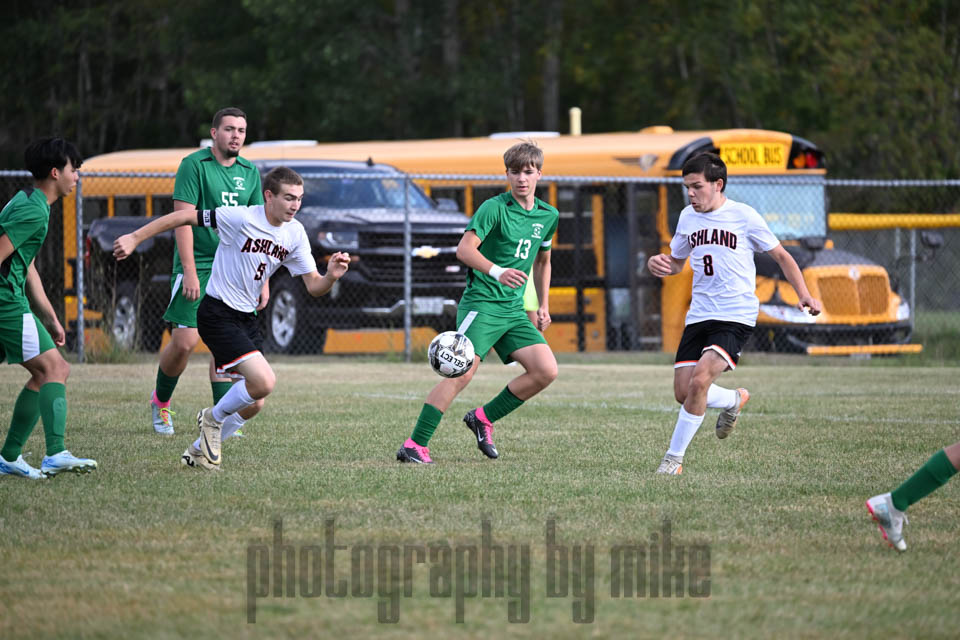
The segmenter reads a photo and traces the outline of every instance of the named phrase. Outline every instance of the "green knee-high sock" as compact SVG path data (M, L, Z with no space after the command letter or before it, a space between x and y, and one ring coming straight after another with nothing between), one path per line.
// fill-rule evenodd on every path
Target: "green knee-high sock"
M156 382L155 392L158 402L165 403L169 401L177 385L180 376L168 376L158 367Z
M218 403L221 398L229 391L232 386L232 382L211 381L211 385L214 405Z
M440 410L433 406L425 403L417 420L411 439L419 445L426 447L442 418L443 414Z
M945 484L957 471L947 456L945 450L940 450L935 454L919 469L899 487L890 494L894 507L902 511L906 510L911 505Z
M483 410L488 420L493 423L499 420L521 406L524 401L519 399L511 392L507 386L492 400L483 406Z
M39 391L39 407L44 429L46 445L46 455L51 456L65 450L64 440L65 426L67 411L67 404L65 394L65 387L63 383L50 382L42 385Z
M9 431L0 454L6 460L12 462L16 460L22 452L22 449L33 430L40 415L39 402L39 393L24 387L20 393L15 403Z

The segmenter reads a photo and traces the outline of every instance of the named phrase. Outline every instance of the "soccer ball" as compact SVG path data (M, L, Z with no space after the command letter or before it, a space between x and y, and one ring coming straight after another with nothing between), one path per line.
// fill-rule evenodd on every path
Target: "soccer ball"
M447 331L439 334L432 340L428 348L428 360L434 371L441 376L449 378L455 378L463 375L473 367L475 356L473 344L465 335L452 331Z

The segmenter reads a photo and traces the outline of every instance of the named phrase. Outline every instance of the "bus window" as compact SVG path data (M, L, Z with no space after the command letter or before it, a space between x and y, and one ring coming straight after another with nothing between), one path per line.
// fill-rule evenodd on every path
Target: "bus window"
M108 217L109 213L108 199L101 197L83 197L83 223L86 228L92 221L99 218Z
M152 215L157 216L164 215L173 212L174 208L173 198L170 196L155 196L152 197Z
M740 177L725 190L727 197L735 201L748 203L764 217L772 232L781 240L792 240L814 236L821 237L827 235L825 206L826 207L824 180L801 179L794 182L781 182L776 184L751 182L745 177Z
M147 215L144 197L116 197L114 215L117 216L143 216Z

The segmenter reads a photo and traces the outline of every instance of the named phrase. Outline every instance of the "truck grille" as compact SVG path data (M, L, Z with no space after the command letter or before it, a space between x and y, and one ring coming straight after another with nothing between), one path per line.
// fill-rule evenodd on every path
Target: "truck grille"
M412 257L412 277L414 282L444 284L458 284L465 283L467 267L461 264L453 254L442 254L429 259L425 259L417 257ZM403 256L370 256L364 258L360 264L369 279L382 283L403 283L403 277L404 261Z
M886 313L888 306L888 290L887 279L881 274L864 274L856 280L846 276L828 276L818 278L818 284L825 311L833 315L869 315Z
M456 234L439 232L435 233L423 233L413 232L412 237L412 246L415 250L419 246L446 247L456 247L462 235L462 230ZM361 232L359 236L359 243L362 248L403 247L403 233L395 233Z

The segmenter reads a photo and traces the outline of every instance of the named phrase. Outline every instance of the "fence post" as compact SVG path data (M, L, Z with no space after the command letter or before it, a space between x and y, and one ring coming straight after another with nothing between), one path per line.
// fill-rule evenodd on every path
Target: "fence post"
M404 300L403 312L404 332L404 361L408 363L411 361L412 293L412 230L410 218L409 195L410 179L408 174L404 174L404 225L403 229L404 245L404 284L403 288Z
M78 179L76 189L75 205L76 249L76 256L74 274L77 303L77 326L76 333L78 362L85 363L85 326L84 303L84 250L82 179Z
M910 312L914 322L914 326L916 326L917 311L916 308L916 294L915 296L916 287L916 229L911 227L910 232Z
M629 309L628 324L627 349L631 351L636 348L640 313L638 295L638 290L637 237L638 233L636 184L631 182L626 185L626 207L628 240L627 244L628 292Z
M583 235L582 231L583 209L583 187L579 184L576 188L574 219L574 271L576 306L577 344L577 352L585 352L585 337L584 298L582 275L582 267Z

